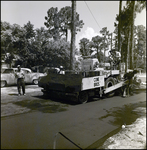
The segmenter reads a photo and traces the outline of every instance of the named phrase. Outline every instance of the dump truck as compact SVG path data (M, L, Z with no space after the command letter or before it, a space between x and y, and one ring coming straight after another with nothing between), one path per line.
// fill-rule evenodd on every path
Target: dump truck
M98 59L94 58L86 58L82 60L81 65L81 70L77 72L73 71L65 71L65 74L60 74L50 73L43 77L40 77L38 84L39 87L42 87L41 91L42 91L44 95L53 95L55 96L60 95L64 96L68 99L70 99L75 100L79 103L86 103L90 97L92 97L96 96L101 97L105 96L110 97L114 95L117 89L118 89L124 86L123 76L120 71L121 70L114 70L110 69L108 70L103 67L101 68L99 67L99 63Z

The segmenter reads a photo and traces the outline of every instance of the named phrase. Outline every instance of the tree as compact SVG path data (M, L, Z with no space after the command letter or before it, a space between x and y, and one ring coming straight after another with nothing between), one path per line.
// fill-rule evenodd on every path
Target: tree
M59 31L61 19L60 19L58 11L58 9L56 6L55 8L51 7L47 12L47 16L45 16L46 23L45 21L44 24L48 29L49 33L50 33L54 40L56 40L60 39L60 35Z
M70 32L72 28L71 26L72 14L72 8L70 6L66 6L66 7L61 8L59 12L58 9L59 8L53 8L53 7L48 10L47 12L47 16L45 16L46 23L45 21L44 24L48 29L49 33L51 34L54 39L54 40L58 38L60 39L60 38L65 36L66 38L66 42L67 40L68 32L67 32L69 28ZM80 31L80 30L83 26L84 25L83 21L79 19L79 15L76 11L75 21L76 31ZM58 37L54 36L57 35Z
M70 43L65 41L65 39L61 39L57 41L52 41L51 36L48 31L43 27L42 27L38 29L34 29L32 24L29 22L23 27L22 27L17 24L10 25L9 23L5 22L1 22L1 58L11 65L13 58L17 56L17 59L14 66L15 68L17 64L20 64L21 66L30 68L34 66L40 66L38 65L47 66L48 63L58 67L62 65L67 68L69 68L70 48Z
M142 25L138 25L140 26L137 26L135 31L136 39L135 45L134 56L134 66L135 68L139 67L140 68L145 69L146 62L145 58L146 60L146 30L144 26Z
M82 56L87 56L91 55L90 45L89 47L90 41L86 38L82 38L80 41L79 46L80 44L80 52Z
M128 64L130 69L131 69L135 68L133 67L134 61L134 29L135 31L134 21L136 17L136 13L141 12L143 8L145 8L146 1L137 1L135 4L135 1L127 1L126 4L126 8L125 6L121 13L122 14L117 15L116 19L117 21L121 20L121 26L120 24L121 33L121 37L123 33L124 37L124 39L127 39L129 34L130 36L130 41L127 42L127 49L129 50L128 55L129 53L129 57L128 60L130 60L129 64ZM116 23L114 24L118 27ZM124 47L123 44L122 47ZM124 54L127 55L127 54L128 53ZM124 53L123 51L122 54ZM122 40L122 37L121 38Z
M127 1L126 3L130 8L132 12L131 17L131 39L129 40L131 40L130 55L130 68L133 69L134 68L133 63L134 65L134 22L136 17L136 13L139 12L140 12L146 7L145 4L146 6L146 1L140 1L136 2L136 6L135 3L135 1Z
M46 63L44 61L44 51L46 50L50 40L51 36L48 32L44 27L43 27L36 29L35 32L36 33L34 39L34 41L32 41L31 53L35 54L34 55L34 65L38 66L41 65L46 65Z
M70 61L70 43L65 41L64 39L59 39L61 40L55 41L53 40L49 41L48 45L44 52L44 62L47 64L45 65L50 64L50 66L59 67L61 65L65 67L63 68L69 69L70 67L69 63Z
M32 22L28 21L28 23L24 25L24 29L26 29L26 39L30 39L34 37L35 36L34 25L30 23Z
M104 36L102 36L103 40L102 46L104 49L103 62L105 62L105 55L106 57L105 53L107 49L108 51L108 46L110 45L110 41L107 39L110 39L110 35L108 29L107 31L107 27L103 27L105 28L101 28L103 29L99 32Z
M1 22L1 59L3 56L3 58L8 65L9 63L10 68L12 63L12 62L14 58L13 49L13 44L12 29L12 25L11 25L7 22Z
M133 39L134 35L134 21L136 16L135 11L135 1L127 1L126 3L128 7L129 8L131 13L130 14L130 33L131 31L130 38L130 69L133 69L135 67L133 65L134 59L133 55L135 54L133 54L134 50L134 37Z
M121 48L122 62L126 62L126 69L128 68L133 69L134 67L134 55L135 47L134 42L135 30L134 21L136 17L136 13L141 12L141 10L146 6L143 4L147 2L143 1L136 1L138 2L132 1L127 1L126 4L123 9L119 15L117 15L116 20L117 21L121 20L120 28L121 32L121 36L120 39L122 42ZM116 30L115 30L117 35L118 34L117 29L118 31L118 25L119 24L115 23Z
M103 47L103 38L98 35L99 36L92 37L91 45L90 43L92 50L93 48L95 52L96 50L97 58L99 61L100 62L104 61L103 60L103 57L100 56L102 56L102 52L101 51Z

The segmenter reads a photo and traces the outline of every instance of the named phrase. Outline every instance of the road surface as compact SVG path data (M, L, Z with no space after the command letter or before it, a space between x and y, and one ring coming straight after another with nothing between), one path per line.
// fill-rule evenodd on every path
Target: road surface
M17 97L17 90L16 86L1 88L1 149L54 149L79 149L79 147L82 149L90 148L91 149L98 148L107 138L120 131L120 127L124 124L129 125L133 123L137 118L144 115L133 110L139 107L146 107L146 91L142 91L138 93L136 93L132 96L127 98L123 98L119 95L111 98L107 98L101 99L96 98L89 102L85 104L77 104L63 100L55 100L43 97L42 95L41 88L36 85L26 85L26 96ZM103 142L99 141L103 138ZM65 135L69 140L64 137ZM72 144L75 143L76 145Z

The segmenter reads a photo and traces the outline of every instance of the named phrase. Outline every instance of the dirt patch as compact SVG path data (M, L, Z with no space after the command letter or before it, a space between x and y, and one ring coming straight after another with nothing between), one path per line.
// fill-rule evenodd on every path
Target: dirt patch
M47 113L54 113L58 112L65 111L67 110L67 106L69 106L65 104L61 104L49 101L50 100L22 100L24 101L15 102L14 104L18 105L22 107L27 107L28 109L42 111L40 112Z
M29 108L18 106L14 104L10 103L6 104L1 105L1 117L4 117L14 115L25 113L29 112L30 111L31 111Z

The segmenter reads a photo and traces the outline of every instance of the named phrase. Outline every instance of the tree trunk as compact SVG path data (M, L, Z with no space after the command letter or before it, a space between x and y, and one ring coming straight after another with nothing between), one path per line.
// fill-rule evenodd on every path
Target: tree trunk
M72 25L71 40L71 46L70 61L70 69L73 70L74 70L74 64L75 50L75 23L76 9L76 1L72 1Z
M131 49L130 54L130 69L134 69L134 64L133 66L134 60L134 21L135 17L134 19L135 9L135 1L132 1L132 14L131 27L131 36L130 41L131 39L130 44L131 44L130 51Z
M114 33L111 33L111 51L112 49L112 34Z
M99 62L101 62L100 57L98 51L99 47L97 45L96 51L97 49L97 58Z
M68 39L68 29L65 29L66 31L65 30L66 34L66 43Z
M130 56L129 58L130 54L130 30L128 28L128 34L127 47L126 60L125 68L125 72L126 74L128 67L129 69L129 60Z
M146 70L146 43L145 41L144 53L144 70Z
M53 39L56 41L58 41L60 37L59 34L59 27L58 20L58 16L57 11L54 16L54 24L55 28L54 26L55 30L54 28Z

